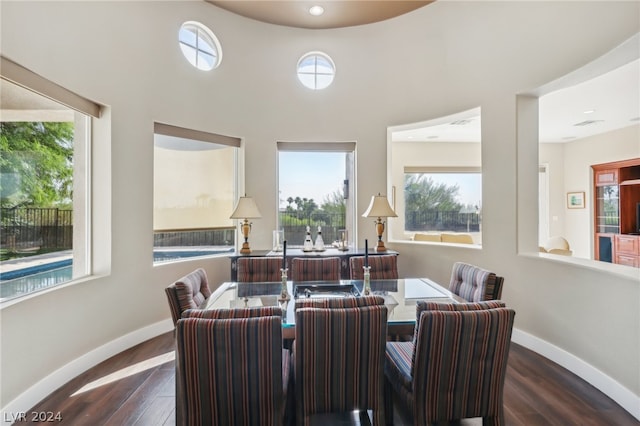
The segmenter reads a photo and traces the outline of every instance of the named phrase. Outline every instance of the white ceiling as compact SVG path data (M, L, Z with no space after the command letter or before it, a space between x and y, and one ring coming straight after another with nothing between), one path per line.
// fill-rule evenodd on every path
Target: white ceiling
M637 124L640 119L640 60L637 59L603 75L572 86L549 93L539 98L539 140L543 143L561 143L583 138ZM392 132L392 141L455 142L480 142L481 121L479 108L437 120L405 126L401 126Z

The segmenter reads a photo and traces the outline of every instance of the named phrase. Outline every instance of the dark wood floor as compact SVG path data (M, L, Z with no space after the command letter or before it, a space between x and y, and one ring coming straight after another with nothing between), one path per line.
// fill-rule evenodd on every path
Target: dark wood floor
M174 349L173 333L167 333L136 346L102 363L71 381L52 394L29 412L61 414L62 424L73 425L146 425L155 426L175 424L175 400ZM509 360L504 399L506 421L508 425L614 425L618 426L639 425L638 421L609 398L565 369L518 345L512 344ZM397 407L394 413L395 425L404 425L409 423ZM481 424L481 419L462 420L461 425L472 425ZM18 424L29 424L30 419Z

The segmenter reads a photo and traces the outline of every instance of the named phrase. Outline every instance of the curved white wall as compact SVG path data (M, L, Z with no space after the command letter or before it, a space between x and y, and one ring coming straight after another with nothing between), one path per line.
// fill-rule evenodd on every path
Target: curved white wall
M170 281L199 266L205 266L213 284L229 279L229 259L184 262L152 268L153 121L157 121L245 139L246 192L256 199L264 218L253 222L252 248L268 248L276 218L276 141L357 141L357 211L364 211L372 193L386 192L386 127L427 120L480 106L482 110L483 206L483 249L420 246L410 243L389 244L399 251L402 275L428 276L445 283L454 260L466 260L500 271L506 278L504 299L517 310L516 327L522 335L557 348L607 376L618 390L635 402L640 394L640 285L636 276L610 273L532 256L517 255L519 221L536 221L518 211L518 176L529 184L518 172L518 153L528 147L516 146L516 94L529 91L580 67L639 32L639 2L438 2L409 14L382 23L336 30L302 30L264 24L238 17L203 2L2 2L1 54L82 96L110 106L111 169L96 179L95 202L106 207L95 212L110 221L96 245L110 248L110 263L99 268L108 272L103 276L41 294L2 308L2 406L13 409L43 397L37 392L66 381L70 363L92 354L97 358L167 328L169 313L163 290ZM212 28L225 50L222 65L212 73L199 72L186 63L177 45L178 28L185 20L197 20ZM327 52L337 64L336 80L327 90L315 92L303 88L294 75L297 58L311 49ZM358 217L359 241L376 238L369 219Z

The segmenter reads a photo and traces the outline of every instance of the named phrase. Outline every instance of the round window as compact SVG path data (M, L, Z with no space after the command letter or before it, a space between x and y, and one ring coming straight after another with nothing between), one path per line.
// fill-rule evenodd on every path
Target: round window
M179 43L182 53L193 66L201 70L208 71L214 69L220 64L222 57L222 52L220 44L218 40L211 30L199 22L191 21L187 21L181 27L179 33Z
M311 52L306 54L298 61L297 68L297 72L298 78L305 87L315 90L326 89L332 82L335 75L335 65L329 56L321 52Z

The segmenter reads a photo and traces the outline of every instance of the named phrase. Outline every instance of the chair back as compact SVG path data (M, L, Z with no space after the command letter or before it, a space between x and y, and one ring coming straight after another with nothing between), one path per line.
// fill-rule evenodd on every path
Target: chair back
M370 279L374 280L391 279L398 279L397 255L390 255L382 255L368 256L368 259L370 268ZM350 258L350 279L355 280L362 280L364 276L364 256L354 256Z
M183 312L189 309L197 309L204 301L210 297L211 293L208 285L208 281L206 273L203 268L199 268L190 273L171 284L165 290L169 304L173 321L175 325Z
M282 308L275 306L255 306L257 307L235 308L200 309L191 309L182 313L182 318L223 319L248 318L270 316L277 316L281 317L283 314Z
M178 320L176 334L176 425L282 425L285 397L283 372L282 325L280 316L225 319L186 318Z
M387 309L383 304L356 308L304 308L296 310L296 332L294 344L294 376L298 424L309 425L309 416L320 413L350 412L354 410L373 410L374 424L380 425L384 424L384 359L387 330Z
M277 282L281 281L281 275L282 257L264 256L266 257L241 257L237 259L237 282Z
M291 262L290 280L294 281L340 281L340 276L341 266L339 257L322 257L320 258L293 258Z
M470 302L477 302L496 299L501 295L503 278L497 285L498 278L495 273L489 271L474 265L461 262L456 262L453 266L449 289L453 293L465 299Z
M303 308L322 308L324 309L329 308L333 309L340 308L353 308L377 305L384 305L385 300L384 297L376 295L366 295L358 297L330 298L300 298L296 300L294 309L297 310Z
M439 310L425 311L421 314L416 339L415 350L411 369L413 404L413 412L415 424L426 424L472 417L483 417L483 424L504 424L503 394L507 363L515 312L511 308L501 308L461 311L447 311Z
M177 290L175 284L172 284L165 288L165 293L168 300L169 305L172 319L174 326L175 326L178 320L181 316L181 312L178 296Z

